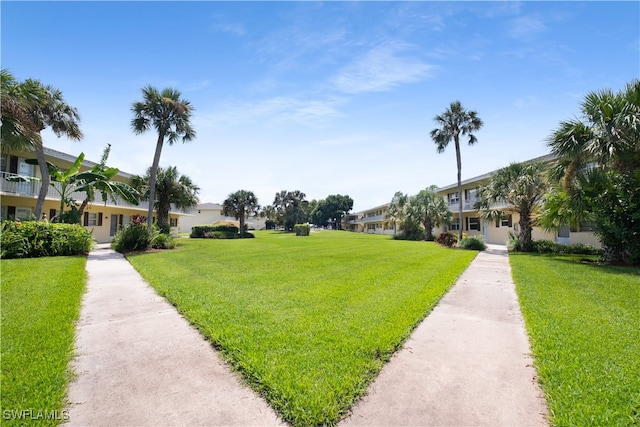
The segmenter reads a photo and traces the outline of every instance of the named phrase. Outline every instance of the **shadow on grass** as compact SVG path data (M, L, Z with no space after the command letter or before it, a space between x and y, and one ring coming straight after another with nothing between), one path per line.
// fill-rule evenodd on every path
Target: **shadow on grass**
M510 256L531 256L545 258L555 262L573 265L579 264L587 268L616 275L636 277L640 278L640 266L634 265L625 265L613 264L600 261L599 257L595 255L582 255L560 254L519 253L510 253Z

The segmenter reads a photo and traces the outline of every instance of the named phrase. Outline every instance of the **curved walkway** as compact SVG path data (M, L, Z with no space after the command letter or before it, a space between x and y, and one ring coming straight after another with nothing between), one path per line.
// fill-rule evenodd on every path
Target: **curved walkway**
M195 329L145 282L124 257L104 246L90 254L87 262L88 284L77 329L75 368L77 377L70 387L69 425L86 426L250 425L263 426L284 424L266 402L243 384ZM479 254L433 311L417 328L401 350L390 361L341 425L401 426L546 426L546 404L538 386L505 248L491 245L489 250Z
M546 403L538 384L529 345L512 279L506 248L489 244L489 250L479 253L449 292L429 315L417 328L401 350L396 353L371 386L366 396L352 408L351 415L340 424L344 426L359 425L392 426L543 426L548 424Z

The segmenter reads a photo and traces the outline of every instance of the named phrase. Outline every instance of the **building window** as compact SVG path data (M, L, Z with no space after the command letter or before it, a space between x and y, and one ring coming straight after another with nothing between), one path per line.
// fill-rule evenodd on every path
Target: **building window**
M16 207L15 212L15 219L24 220L28 220L32 219L32 212L30 208Z
M170 227L177 227L178 225L178 219L176 218L170 218L169 223L170 221Z
M460 229L460 222L458 217L454 217L449 227L450 230L453 231L459 231Z
M459 203L459 197L457 192L453 193L449 193L448 196L449 200L449 204L454 204Z
M467 218L467 230L470 231L480 231L480 219L476 217L471 217L473 218Z
M465 201L468 203L475 203L477 200L477 189L466 189L465 192Z
M512 215L508 215L500 219L500 225L503 227L512 227Z
M88 214L88 218L87 225L90 226L96 226L97 224L97 213L90 213Z

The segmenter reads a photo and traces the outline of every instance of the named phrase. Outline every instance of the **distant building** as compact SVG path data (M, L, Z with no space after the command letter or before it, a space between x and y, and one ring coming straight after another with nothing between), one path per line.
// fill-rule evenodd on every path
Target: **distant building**
M190 210L181 218L180 225L180 231L190 233L193 226L198 225L210 225L218 221L224 221L236 223L240 224L234 217L224 216L222 212L223 206L217 203L203 203ZM246 219L245 224L249 230L260 230L265 228L266 219L258 217L251 217Z

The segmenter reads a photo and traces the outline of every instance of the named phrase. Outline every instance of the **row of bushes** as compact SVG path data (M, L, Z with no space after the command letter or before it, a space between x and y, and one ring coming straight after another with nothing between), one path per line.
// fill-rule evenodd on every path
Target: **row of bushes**
M246 232L240 233L239 228L233 225L197 225L192 227L192 231L190 235L191 238L205 238L224 239L247 238L251 238L255 237L252 233Z
M602 255L602 250L596 248L592 246L580 243L572 244L564 244L558 243L548 240L534 240L532 243L532 252L541 253L588 255ZM522 246L519 237L512 233L509 237L507 244L508 251L518 252L522 251Z
M50 256L64 256L84 254L88 253L94 244L91 232L78 224L63 224L35 221L19 221L5 220L2 224L0 238L0 250L2 259L17 258L24 258Z

